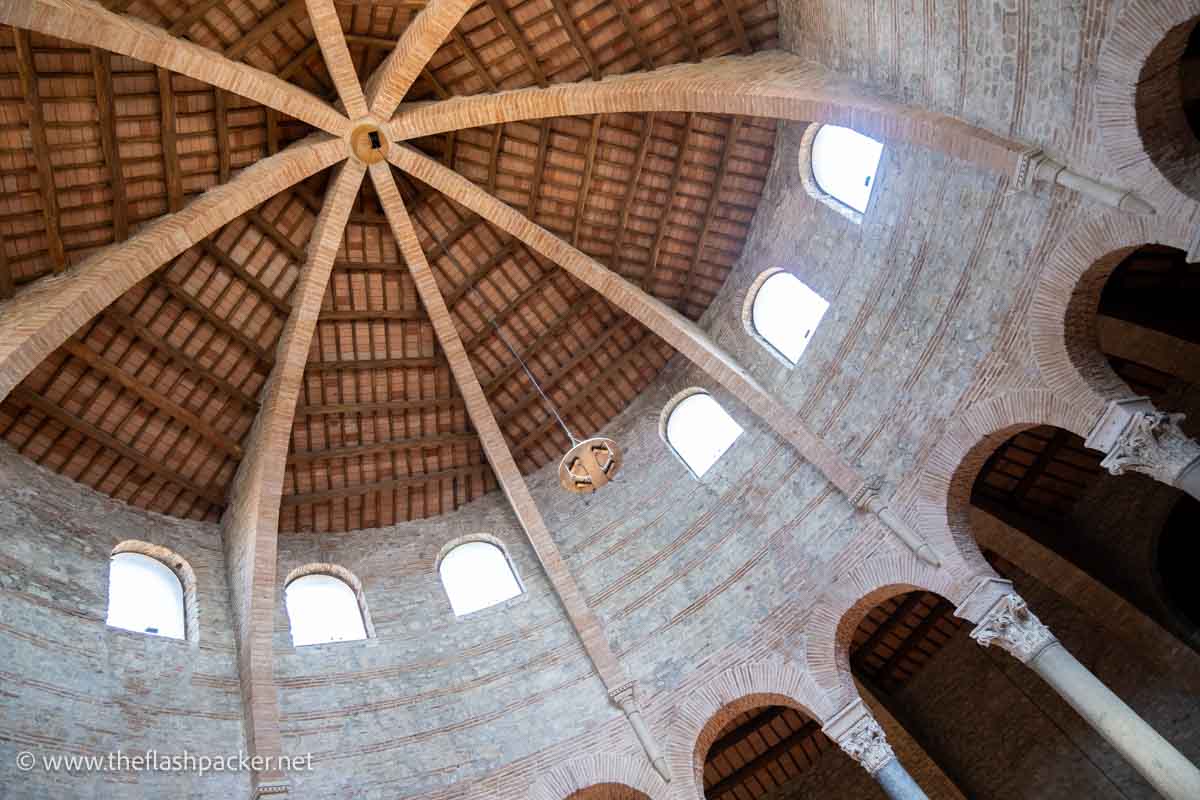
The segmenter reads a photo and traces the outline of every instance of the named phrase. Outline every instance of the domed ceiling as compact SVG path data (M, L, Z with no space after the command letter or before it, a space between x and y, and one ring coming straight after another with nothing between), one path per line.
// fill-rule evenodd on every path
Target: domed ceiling
M133 505L176 516L213 521L220 519L259 406L331 173L328 169L255 206L127 291L40 364L0 405L0 430L8 443L36 462ZM311 133L309 124L193 78L107 51L6 27L1 32L5 196L0 224L0 296L67 269ZM356 197L320 311L296 407L279 521L283 531L343 531L441 515L498 485L370 180ZM458 130L409 142L694 320L703 313L739 256L762 192L774 145L773 121L701 114L658 113L563 117ZM575 432L597 433L651 381L673 353L669 346L592 290L509 235L430 188L393 171L442 295L513 456L526 474L559 457L570 444L512 354L519 353ZM410 102L585 80L777 46L777 17L773 2L482 0L453 28L403 99ZM338 95L303 0L107 0L106 7L263 70L337 105ZM425 4L406 0L335 0L334 5L359 82L366 86Z

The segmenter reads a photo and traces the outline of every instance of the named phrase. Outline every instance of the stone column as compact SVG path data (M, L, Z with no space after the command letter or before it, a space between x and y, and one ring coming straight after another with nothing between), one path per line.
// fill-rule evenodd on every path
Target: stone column
M642 715L638 699L636 681L630 681L609 692L609 697L625 714L648 758L655 769L668 784L671 780L670 770L659 746Z
M1085 441L1087 447L1108 453L1101 463L1112 475L1120 475L1130 470L1143 473L1186 492L1196 499L1200 499L1200 444L1185 435L1179 425L1184 418L1183 414L1170 414L1157 411L1145 396L1111 401Z
M997 645L1030 667L1053 688L1163 796L1172 800L1194 800L1200 797L1200 771L1070 654L1030 610L1008 581L986 577L973 591L955 613L977 623L970 636L983 646Z
M896 757L882 729L859 697L835 714L823 727L823 732L873 776L891 800L928 800L927 796L911 777Z

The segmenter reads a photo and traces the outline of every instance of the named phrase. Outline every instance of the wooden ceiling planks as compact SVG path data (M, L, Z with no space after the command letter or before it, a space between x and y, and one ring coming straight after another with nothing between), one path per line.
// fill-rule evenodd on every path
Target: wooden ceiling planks
M0 434L33 459L131 503L178 516L216 520L251 424L323 190L324 176L316 176L231 223L131 290L49 358L0 409ZM443 514L497 487L373 191L361 192L332 275L302 384L285 481L280 530L344 531ZM418 145L634 280L653 274L654 291L695 319L712 301L741 250L771 162L775 127L768 122L701 115L632 115L558 119L459 131ZM597 432L648 385L674 351L565 272L439 195L402 179L400 188L456 326L522 471L529 472L560 456L568 442L497 330L531 368L574 431ZM306 125L230 93L128 58L35 35L29 40L52 174L71 170L71 185L54 185L66 261L130 235L139 227L310 131ZM774 5L740 4L741 39L725 5L670 0L582 3L565 0L480 0L455 28L407 95L410 100L590 78L777 44ZM129 0L125 12L331 99L336 97L301 0ZM57 263L45 233L38 157L24 116L20 125L0 129L0 145L21 157L23 187L0 219L0 294L51 273ZM356 71L364 79L383 62L422 1L334 2ZM18 44L8 29L0 31L0 60L18 78ZM14 81L0 84L0 103L25 103Z

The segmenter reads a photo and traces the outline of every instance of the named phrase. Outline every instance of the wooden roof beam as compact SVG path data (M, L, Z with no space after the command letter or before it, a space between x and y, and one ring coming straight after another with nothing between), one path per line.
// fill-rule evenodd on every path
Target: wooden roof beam
M367 104L372 114L385 120L392 115L413 83L445 39L473 4L475 0L431 0L408 26L385 61L369 78L366 85Z
M98 251L49 285L43 280L21 288L13 298L0 305L0 399L19 383L26 375L76 331L133 286L196 243L275 194L346 157L344 142L319 133L243 170L234 179L195 198L180 211L151 222L125 242Z
M233 44L224 51L225 56L238 62L254 47L284 24L303 14L305 10L305 0L288 0L283 5L276 8L265 17L259 21Z
M64 2L57 0L0 0L0 23L68 40L81 45L103 48L235 93L300 120L335 136L341 136L349 130L350 121L331 106L305 90L266 72L236 61L197 44L173 36L166 31L138 19L111 12L96 3Z
M584 598L545 523L512 455L480 385L421 247L415 230L398 192L387 161L374 164L370 170L379 198L392 224L393 234L412 273L419 294L433 323L439 343L445 352L474 428L478 433L488 460L520 523L526 532L544 569L597 672L610 691L626 685L628 677L608 642L601 623Z
M594 336L584 347L573 353L569 359L544 376L539 382L548 395L552 392L556 384L567 376L579 365L599 351L620 333L630 334L629 328L637 328L637 322L626 318L623 325L611 320L607 329L598 335ZM532 389L522 396L508 409L501 414L499 421L503 425L514 419L540 398L540 394Z
M629 9L627 0L614 0L614 4L621 18L624 29L633 41L644 68L652 71L655 67L645 42Z
M173 401L168 397L135 377L124 369L110 362L85 343L75 339L71 339L63 344L63 350L84 363L91 369L117 383L163 413L200 436L216 449L235 459L242 458L242 451L238 443L214 428L196 414Z
M278 757L282 751L277 694L273 674L273 632L275 616L277 539L283 480L296 407L317 317L352 207L365 171L358 161L344 161L330 183L308 247L308 257L300 273L293 296L293 309L278 340L274 367L262 391L261 409L244 442L245 457L241 460L231 487L228 508L222 521L231 603L234 613L248 752L256 756ZM254 774L256 785L285 783L285 775L277 767Z
M129 215L125 181L116 127L115 95L113 89L111 66L111 55L108 51L92 47L91 51L102 152L109 174L109 183L112 200L112 212L114 240L120 243L129 237Z
M446 365L445 358L440 356L430 357L414 357L371 359L354 359L335 361L309 361L305 369L311 372L326 372L342 370L354 370L358 371L378 369L422 369L435 368Z
M821 729L820 723L810 720L804 726L783 738L778 742L734 771L728 776L705 790L705 796L714 799L728 794L766 767L786 754L808 737L816 735Z
M61 273L68 264L61 233L61 222L46 126L29 32L18 28L13 31L20 85L29 116L29 130L38 178L38 183L47 240L47 248L52 264L53 273Z
M687 271L681 299L686 300L690 297L693 278L700 264L708 232L714 219L723 185L728 173L729 163L742 123L740 118L734 117L731 122L729 132L723 143L715 180L711 192L707 195L704 219L701 225L694 255Z
M507 35L510 41L515 45L533 76L539 87L548 87L548 80L535 55L525 39L523 32L513 19L507 8L504 4L504 0L484 0Z
M200 363L196 358L168 343L164 337L153 331L144 323L128 315L113 305L103 311L104 319L122 328L144 346L166 360L174 363L176 368L193 375L197 378L212 385L235 400L243 409L256 412L259 406L256 399Z
M737 41L739 48L743 54L750 54L753 50L736 4L736 0L721 0L727 19Z
M649 150L655 118L654 112L645 115L630 179L626 185L626 189L619 216L617 232L612 257L613 268L619 269L621 263L624 238L635 195Z
M669 223L668 219L676 200L683 167L687 154L688 141L693 129L694 115L689 113L685 117L685 123L677 154L673 161L672 172L668 188L666 205L659 219L649 256L647 266L640 282L641 289L649 291L661 250L661 245Z
M598 114L592 118L590 132L584 155L585 163L584 171L577 199L572 237L572 245L579 247L579 239L588 197L592 183L601 126L601 118Z
M561 315L544 331L525 347L518 351L518 357L492 375L485 386L485 393L490 396L509 377L521 369L520 365L523 361L527 362L537 350L547 343L557 338L567 327L576 324L589 307L598 303L604 306L604 299L595 292L586 292L572 303L565 313Z
M296 416L327 416L331 415L388 412L398 412L405 413L415 411L420 413L465 409L465 403L461 397L385 401L311 404L302 404L297 407Z
M123 458L136 464L151 475L158 476L184 489L191 494L218 508L223 507L225 498L219 488L201 485L178 472L165 466L160 459L151 458L119 440L107 432L69 412L58 404L24 386L19 386L8 395L13 402L32 408L63 425L89 438Z
M414 438L342 446L318 450L296 451L289 454L287 462L295 464L363 457L415 450L429 450L461 444L478 444L478 435L472 432L466 433L443 433Z
M565 0L551 0L554 10L573 45L586 65L593 80L600 80L601 74L595 55L583 36L575 20L566 4Z
M183 195L182 178L177 145L176 116L176 106L171 73L163 68L158 68L157 75L160 103L160 128L162 139L162 157L164 164L164 173L168 199L168 210L172 213L176 212L183 206Z
M368 483L364 483L303 493L282 495L281 507L293 507L307 505L409 487L426 485L447 480L474 477L484 480L491 469L487 464L478 464L408 476L400 477Z
M221 266L252 289L258 296L271 305L279 312L286 315L291 309L290 304L277 296L273 289L264 283L216 245L211 237L200 241L200 247L204 253L213 259Z
M412 309L323 309L320 318L321 322L344 321L380 321L393 320L422 321L426 319L425 313L421 309L416 308Z
M343 28L333 0L297 0L302 5L307 5L308 16L322 52L325 64L349 117L353 120L365 117L369 111L356 69L349 52Z

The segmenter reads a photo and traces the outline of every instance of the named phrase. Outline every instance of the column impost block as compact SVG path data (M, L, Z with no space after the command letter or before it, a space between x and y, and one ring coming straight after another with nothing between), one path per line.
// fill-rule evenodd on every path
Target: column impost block
M883 730L860 698L855 700L833 715L823 727L823 732L873 776L896 758Z

